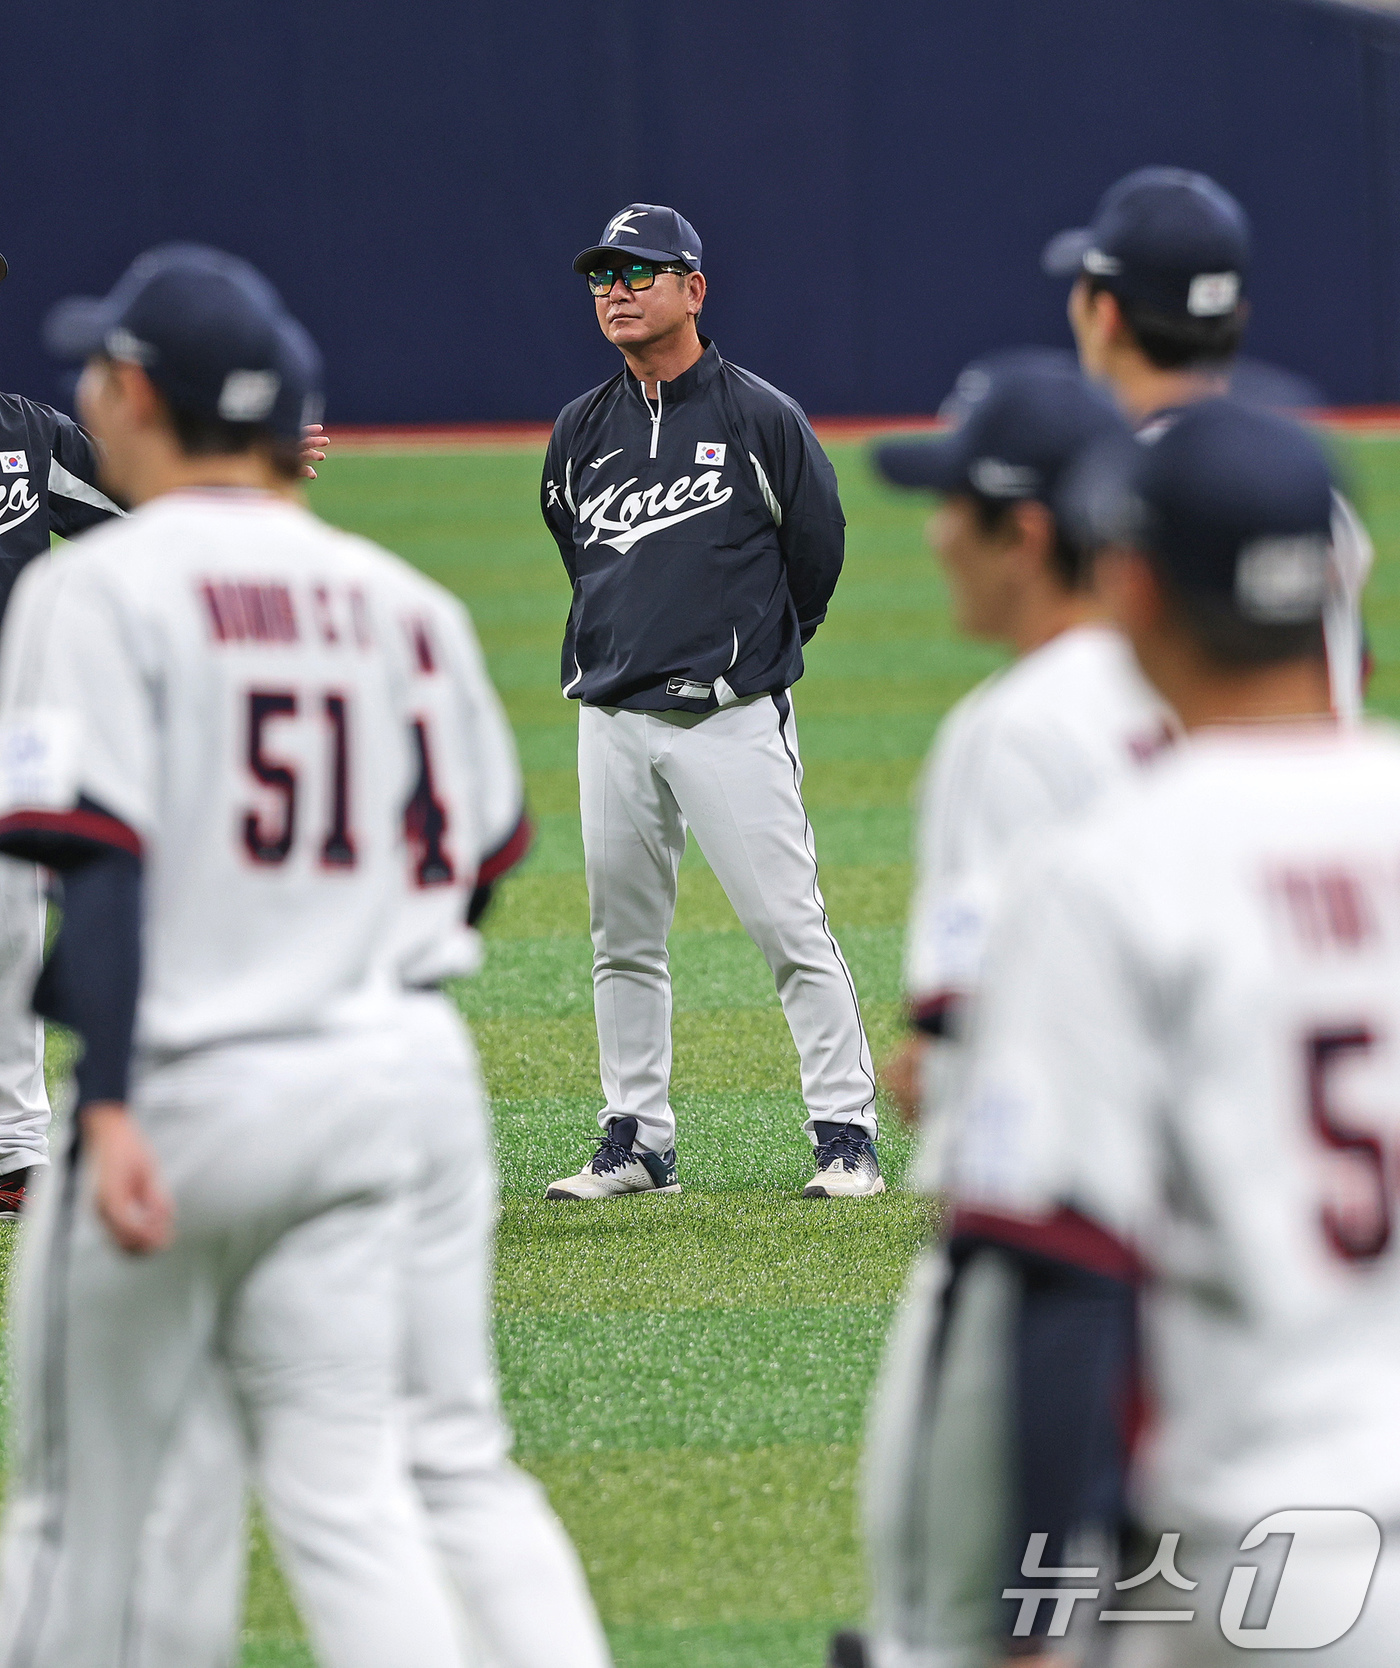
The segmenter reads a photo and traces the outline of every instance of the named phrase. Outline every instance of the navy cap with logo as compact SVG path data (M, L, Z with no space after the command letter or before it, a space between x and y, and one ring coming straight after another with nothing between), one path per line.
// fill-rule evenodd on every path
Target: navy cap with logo
M206 246L172 243L142 254L105 299L74 298L58 304L49 314L43 327L47 346L57 357L81 360L100 354L141 365L155 386L178 408L202 415L264 426L281 438L295 438L321 415L322 360L313 340L285 308L274 287L247 262Z
M949 434L925 439L882 442L873 452L876 469L895 485L1001 500L1033 499L1055 506L1062 478L1085 447L1105 436L1128 437L1128 428L1113 402L1084 379L1071 355L1043 349L1016 349L972 362L961 374L942 410L956 424Z
M1042 268L1052 276L1090 275L1114 293L1172 315L1205 319L1233 314L1243 296L1250 254L1250 230L1243 208L1227 191L1203 174L1174 168L1150 167L1136 171L1115 183L1100 201L1092 226L1061 232L1046 245L1041 258Z
M599 243L584 250L574 258L573 267L580 275L616 262L618 257L664 263L679 262L696 271L701 268L702 246L693 226L674 209L662 205L634 203L612 216L605 226Z
M1325 452L1313 433L1288 418L1222 397L1193 404L1154 441L1095 455L1075 486L1076 516L1092 544L1125 543L1146 551L1180 593L1226 604L1243 619L1262 624L1300 624L1321 617L1332 580L1333 475Z

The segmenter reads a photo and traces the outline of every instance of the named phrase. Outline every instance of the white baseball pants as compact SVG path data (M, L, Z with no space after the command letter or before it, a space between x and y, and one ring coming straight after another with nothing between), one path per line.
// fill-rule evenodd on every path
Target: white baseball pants
M496 1177L479 1069L472 1044L454 1008L439 994L422 994L405 1001L405 1064L397 1082L397 1098L408 1114L403 1128L416 1144L406 1255L403 1386L408 1463L437 1551L462 1603L473 1656L493 1668L608 1668L610 1657L577 1556L537 1482L509 1461L510 1438L499 1404L490 1322L492 1237L497 1213ZM166 1506L154 1533L171 1591L208 1591L202 1628L169 1635L132 1668L225 1668L231 1614L236 1620L245 1532L241 1497L230 1496L223 1514L211 1516L208 1499L196 1488ZM222 1465L236 1475L247 1465L240 1443L220 1453L206 1419L181 1438L202 1451L201 1463Z
M40 871L35 865L0 857L0 1177L14 1170L48 1163L48 1131L51 1115L44 1079L44 1026L31 1010L32 994L42 965L47 905Z
M187 1607L205 1601L227 1621L231 1607L199 1586L174 1588L158 1537L161 1523L193 1491L219 1523L243 1480L238 1469L197 1463L236 1444L229 1417L241 1425L264 1509L324 1668L464 1668L459 1621L408 1476L399 1409L403 1261L415 1157L411 1126L397 1113L404 1046L389 1034L234 1045L186 1057L141 1078L131 1099L176 1205L176 1239L164 1253L134 1259L117 1250L96 1217L82 1153L60 1166L26 1232L15 1320L20 1440L0 1553L0 1663L5 1668L126 1668L193 1630ZM221 1662L232 1660L237 1638L224 1638Z
M439 1553L463 1600L475 1640L492 1668L606 1668L611 1660L577 1554L536 1481L509 1461L510 1436L500 1408L491 1326L492 1247L499 1202L484 1092L474 1048L457 1013L444 997L433 994L414 999L413 1067L403 1087L417 1111L419 1167L407 1250L405 1387L411 1472Z
M638 1118L638 1144L660 1153L675 1145L675 1117L669 1102L672 1003L667 942L676 904L678 867L690 829L746 930L767 959L798 1052L809 1136L815 1120L856 1123L876 1135L875 1079L852 977L829 926L818 880L814 838L801 797L802 769L790 699L786 693L755 696L705 715L581 706L579 718L579 771L582 826L594 954L594 989L604 1107L598 1117L603 1129L622 1116Z

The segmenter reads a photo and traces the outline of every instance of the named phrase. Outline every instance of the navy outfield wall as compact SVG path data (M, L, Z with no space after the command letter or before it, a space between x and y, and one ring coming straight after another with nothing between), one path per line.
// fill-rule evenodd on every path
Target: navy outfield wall
M1132 166L1163 161L1209 170L1247 203L1259 243L1249 351L1308 375L1334 403L1400 402L1400 19L1320 0L706 0L534 0L529 4L273 0L35 0L7 10L0 52L0 124L6 168L0 240L13 274L0 291L0 386L51 397L58 384L35 339L44 308L62 294L105 287L140 248L177 236L216 242L261 264L321 341L330 365L330 418L344 423L543 419L615 367L569 260L627 200L673 201L701 231L712 290L704 321L725 354L787 388L815 413L930 411L969 356L1007 341L1066 341L1064 286L1039 276L1036 254L1049 233L1084 220L1105 185Z

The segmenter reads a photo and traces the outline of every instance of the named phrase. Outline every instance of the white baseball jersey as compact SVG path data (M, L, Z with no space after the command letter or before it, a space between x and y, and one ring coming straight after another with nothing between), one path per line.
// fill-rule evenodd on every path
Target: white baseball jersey
M382 1021L403 983L468 969L473 952L461 920L482 857L506 841L520 814L521 788L514 750L463 610L438 587L369 542L334 530L288 499L255 491L203 490L173 493L31 565L15 590L0 650L0 827L121 846L143 856L143 963L136 1046L162 1054L241 1037L313 1032Z
M906 951L906 989L916 1007L974 990L989 916L1005 862L1018 844L1078 812L1158 750L1170 734L1166 709L1144 680L1123 637L1104 625L1073 627L985 681L955 706L944 721L924 769L918 814L916 887Z
M1361 1507L1383 1522L1400 1514L1400 1241L1393 1230L1400 1156L1400 737L1392 729L1317 724L1198 733L1056 840L1011 886L990 946L975 1020L953 1172L959 1209L1075 1261L1076 1221L1111 1235L1141 1264L1149 1425L1135 1465L1140 1513L1159 1527L1238 1535L1270 1510L1311 1505Z

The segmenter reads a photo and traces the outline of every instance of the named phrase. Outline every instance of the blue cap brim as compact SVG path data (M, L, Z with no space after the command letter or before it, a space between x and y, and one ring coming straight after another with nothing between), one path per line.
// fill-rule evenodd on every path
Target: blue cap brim
M108 301L87 297L75 297L57 303L46 316L43 327L43 337L46 348L55 358L76 361L86 360L103 348L114 321Z
M650 249L604 245L592 247L581 252L574 259L573 268L578 274L585 275L599 265L616 263L619 256L631 260L644 260L662 263L677 263L685 265L692 271L699 269L676 253Z
M1073 228L1058 233L1043 248L1040 259L1042 271L1052 277L1076 276L1082 270L1084 253L1095 244L1093 228Z
M966 484L966 458L958 435L942 438L882 442L873 449L872 458L877 472L893 485L949 493Z

